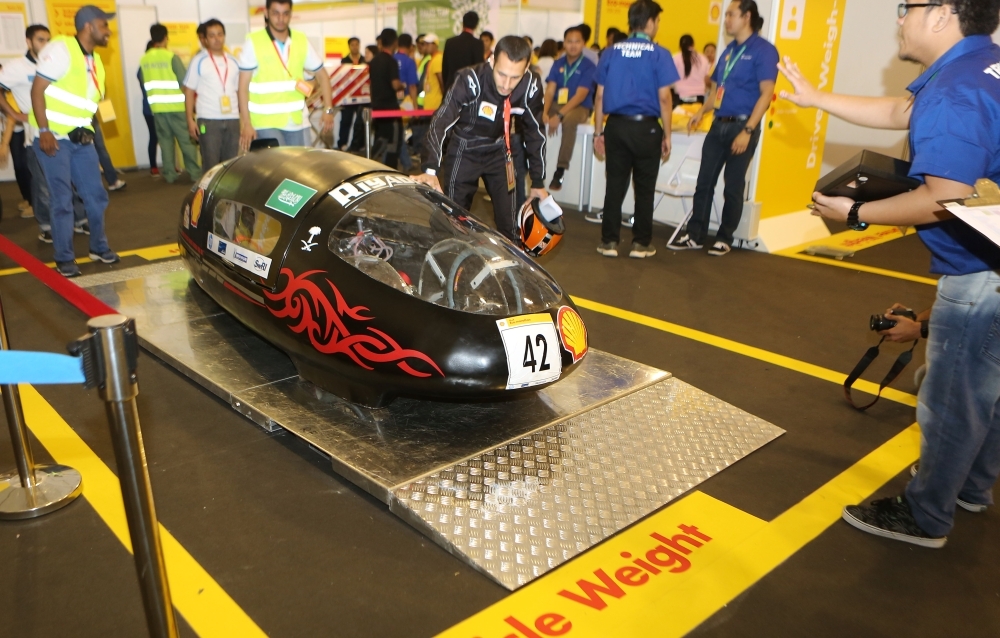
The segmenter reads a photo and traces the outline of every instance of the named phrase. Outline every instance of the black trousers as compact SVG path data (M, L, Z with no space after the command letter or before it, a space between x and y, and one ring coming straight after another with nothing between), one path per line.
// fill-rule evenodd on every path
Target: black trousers
M356 105L342 107L340 112L341 116L338 138L336 145L338 149L349 143L349 138L351 143L350 150L358 150L363 148L364 132L364 123L361 111L362 106ZM353 127L353 137L350 136Z
M402 136L402 119L398 118L374 119L372 124L374 141L372 159L382 162L394 170L397 168ZM384 157L376 157L377 152L384 150Z
M632 231L633 243L648 247L652 239L652 222L654 194L661 158L664 132L656 120L635 121L611 115L604 130L606 150L606 168L607 182L602 225L602 242L619 242L622 217L622 205L632 178L635 196L635 210Z
M724 122L714 121L704 143L702 157L693 203L692 216L686 227L688 236L699 244L704 244L708 230L715 188L720 175L725 167L724 203L721 223L716 235L716 241L722 241L728 245L732 243L733 235L741 220L743 210L747 171L752 160L761 135L760 126L755 130L746 150L741 155L733 155L731 148L733 142L746 126L746 122Z
M492 200L495 222L499 232L516 243L519 243L514 219L516 191L507 191L506 152L504 139L492 140L483 138L467 139L451 135L446 155L438 175L444 193L465 209L470 210L481 177Z
M10 153L16 181L23 200L31 203L31 174L27 162L27 150L24 145L25 139L25 131L13 132L10 144Z
M151 169L157 168L157 154L158 138L156 132L153 116L144 114L144 118L148 127L149 135L147 150Z

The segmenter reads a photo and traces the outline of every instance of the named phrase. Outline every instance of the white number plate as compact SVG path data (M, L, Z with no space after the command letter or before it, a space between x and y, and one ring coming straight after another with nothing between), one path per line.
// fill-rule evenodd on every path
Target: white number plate
M498 320L497 325L504 343L509 373L507 389L518 389L552 382L558 379L561 373L561 356L560 343L551 317L547 314L532 314Z

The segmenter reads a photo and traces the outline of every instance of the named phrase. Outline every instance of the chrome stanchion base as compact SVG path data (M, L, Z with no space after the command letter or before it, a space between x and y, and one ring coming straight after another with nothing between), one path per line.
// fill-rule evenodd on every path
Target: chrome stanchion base
M62 508L78 497L82 492L82 478L78 470L62 465L37 465L34 469L36 480L36 486L32 488L23 488L17 471L0 475L0 519L11 520L34 518Z

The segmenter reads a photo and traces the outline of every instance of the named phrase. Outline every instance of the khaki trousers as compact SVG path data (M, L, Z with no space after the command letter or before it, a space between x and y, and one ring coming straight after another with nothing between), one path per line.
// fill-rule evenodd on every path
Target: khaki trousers
M576 141L577 127L588 122L592 111L579 105L567 113L562 122L562 135L560 149L557 164L557 168L568 169Z

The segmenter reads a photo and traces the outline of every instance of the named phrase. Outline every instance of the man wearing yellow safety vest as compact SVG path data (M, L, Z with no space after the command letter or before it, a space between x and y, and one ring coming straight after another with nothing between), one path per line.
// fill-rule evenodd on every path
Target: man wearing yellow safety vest
M73 243L74 226L72 197L74 188L84 203L90 232L90 259L108 264L118 262L120 257L108 247L104 226L104 215L109 195L102 185L98 157L93 144L94 136L93 120L101 101L105 101L105 71L100 57L93 53L96 46L106 46L111 32L107 21L115 16L88 4L77 11L75 18L76 36L56 36L40 53L31 92L32 111L29 118L30 126L39 133L32 146L43 170L50 194L51 231L58 273L72 278L81 274L75 262ZM110 102L104 108L110 110Z
M304 114L306 100L314 90L306 76L314 76L323 100L322 128L324 135L332 131L334 116L329 76L316 52L303 32L289 30L293 0L266 0L266 27L249 35L239 57L240 79L238 93L241 133L240 148L246 150L254 139L274 138L280 145L303 146L307 143L304 131L309 128L309 122Z
M185 168L194 183L200 179L201 171L196 152L188 130L185 108L185 97L180 86L187 72L183 63L168 47L168 30L163 24L155 24L150 27L150 37L153 44L139 61L148 102L153 115L154 123L161 150L163 166L162 173L166 183L174 183L178 177L175 162L175 141L180 146Z

